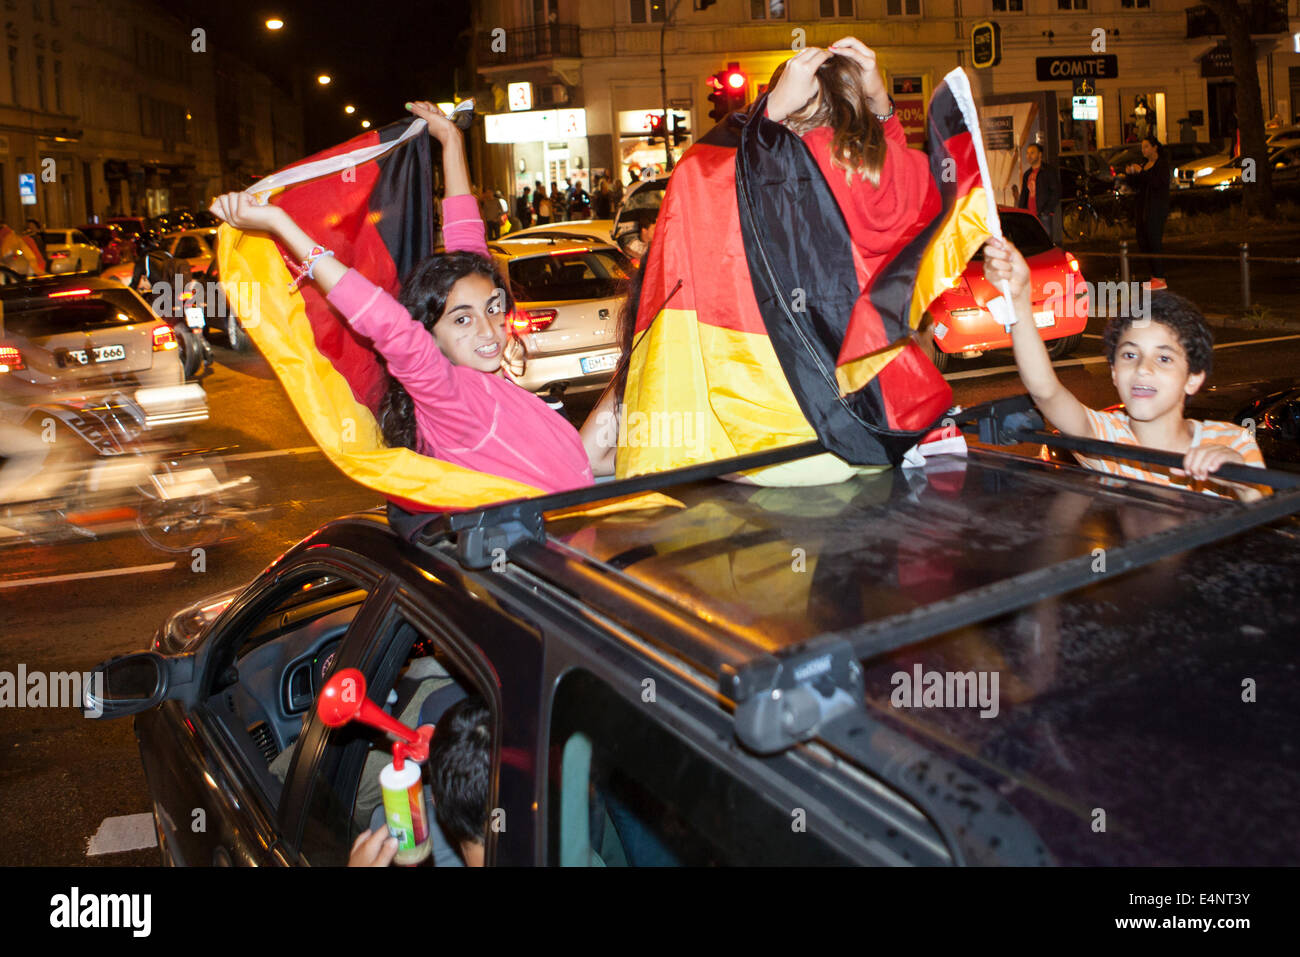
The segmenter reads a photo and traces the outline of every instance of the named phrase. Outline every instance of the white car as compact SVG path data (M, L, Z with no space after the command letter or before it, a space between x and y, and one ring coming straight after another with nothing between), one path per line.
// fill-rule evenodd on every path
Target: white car
M213 227L184 230L165 234L161 237L159 248L177 259L183 259L187 261L192 272L196 274L207 270L215 254L217 229ZM125 285L129 283L136 264L132 261L106 270L101 274L105 278L116 280Z
M44 246L48 272L52 274L61 274L85 272L99 272L101 251L84 233L76 229L46 229L39 233Z
M562 392L572 394L604 388L614 372L621 352L616 333L617 320L633 267L625 254L608 242L541 235L510 235L489 245L490 252L508 282L515 301L514 330L526 347L527 363L519 384L535 393Z

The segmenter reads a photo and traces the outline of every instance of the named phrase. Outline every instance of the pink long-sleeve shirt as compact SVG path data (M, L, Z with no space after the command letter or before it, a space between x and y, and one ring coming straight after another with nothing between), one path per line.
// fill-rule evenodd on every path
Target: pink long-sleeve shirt
M592 484L593 479L588 457L578 432L543 400L505 378L451 363L437 346L431 334L393 297L351 268L327 295L328 301L344 315L352 327L368 339L387 362L390 374L403 384L414 403L420 453L478 471L506 477L552 493ZM483 225L473 196L452 196L443 201L444 245L448 251L471 251L488 258Z

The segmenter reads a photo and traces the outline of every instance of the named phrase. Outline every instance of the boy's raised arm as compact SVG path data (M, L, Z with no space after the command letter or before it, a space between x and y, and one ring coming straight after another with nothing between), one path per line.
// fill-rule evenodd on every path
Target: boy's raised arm
M985 248L985 277L996 286L1009 280L1017 320L1011 331L1014 357L1022 382L1044 416L1064 434L1078 436L1090 435L1086 408L1058 379L1033 319L1029 268L1020 252L1006 239L990 239Z

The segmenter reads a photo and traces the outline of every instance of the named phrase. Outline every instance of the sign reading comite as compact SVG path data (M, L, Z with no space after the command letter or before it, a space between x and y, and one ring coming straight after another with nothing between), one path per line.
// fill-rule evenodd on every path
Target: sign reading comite
M1036 58L1037 80L1046 82L1068 80L1076 80L1083 77L1092 78L1116 78L1118 74L1118 59L1116 54L1102 54L1078 56L1045 56Z
M490 143L519 143L543 141L555 141L586 137L587 133L584 109L560 109L487 115L485 119L486 141Z

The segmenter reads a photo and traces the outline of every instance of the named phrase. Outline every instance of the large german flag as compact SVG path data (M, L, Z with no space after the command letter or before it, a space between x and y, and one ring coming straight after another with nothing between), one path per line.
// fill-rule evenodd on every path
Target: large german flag
M280 247L264 234L246 234L224 225L217 236L220 276L228 301L238 310L249 335L269 361L314 440L343 473L411 510L465 508L543 494L532 486L385 445L376 415L387 387L387 375L377 354L309 282L291 292L291 275ZM419 119L386 126L303 160L254 184L249 191L285 208L306 233L373 282L395 295L404 276L434 249L430 145L425 122Z
M795 467L749 473L752 480L774 484L837 481L846 467L895 465L951 405L951 391L911 336L924 310L992 230L980 172L981 146L965 76L958 69L934 92L930 114L931 167L940 203L921 204L937 211L874 277L867 277L853 248L846 223L816 162L798 137L764 117L765 98L747 114L733 114L688 151L670 181L649 255L629 366L618 461L620 477L818 439L831 454Z

